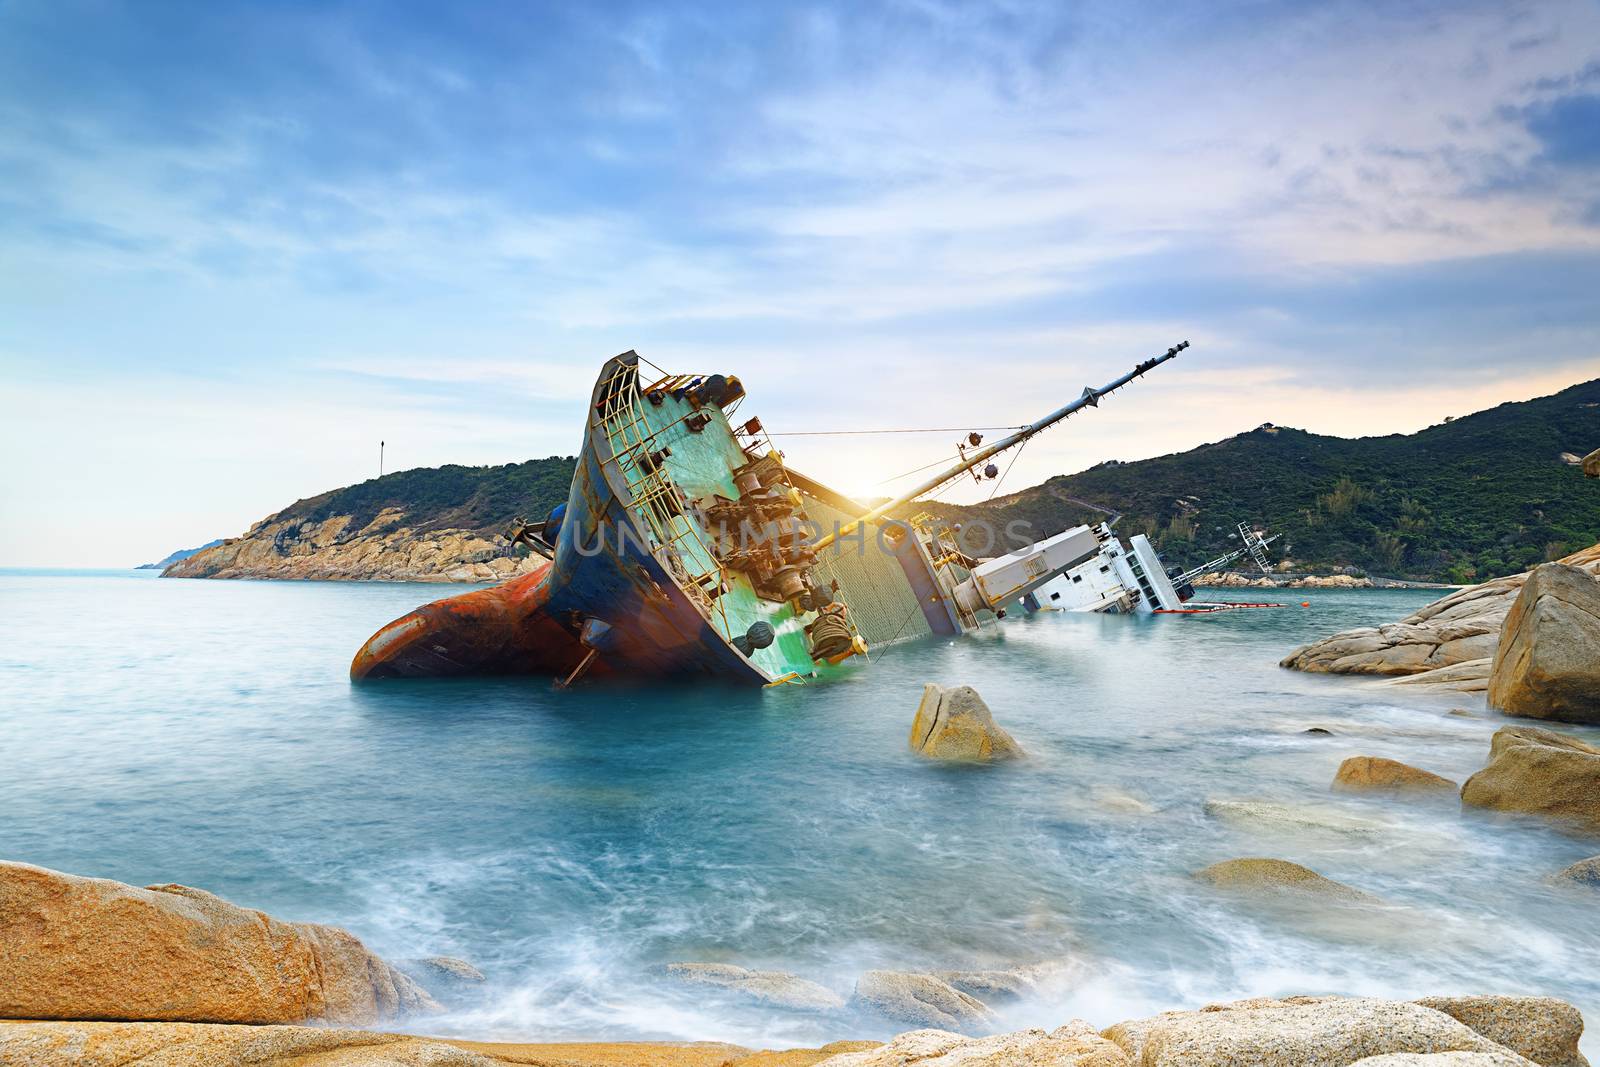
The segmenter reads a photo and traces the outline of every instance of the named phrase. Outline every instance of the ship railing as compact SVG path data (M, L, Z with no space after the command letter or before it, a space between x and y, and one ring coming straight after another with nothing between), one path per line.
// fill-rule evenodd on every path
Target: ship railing
M694 519L684 512L681 491L661 463L648 459L666 429L652 430L640 406L637 367L623 366L605 382L598 413L611 450L626 483L635 511L645 520L657 544L663 564L675 573L684 591L726 639L731 639L733 631L720 597L712 597L705 586L708 581L720 588L727 575ZM694 377L674 374L655 383L650 388L674 388Z

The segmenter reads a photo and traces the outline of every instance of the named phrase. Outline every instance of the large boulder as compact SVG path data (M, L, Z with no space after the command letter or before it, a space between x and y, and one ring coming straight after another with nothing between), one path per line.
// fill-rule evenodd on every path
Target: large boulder
M279 921L258 911L241 908L204 891L174 884L138 888L115 881L72 876L25 864L0 863L0 1018L146 1020L246 1023L291 1023L314 1021L338 1025L365 1026L413 1013L441 1010L439 1005L415 982L367 950L356 937L336 927Z
M947 688L929 682L925 687L923 696L916 713L909 738L910 747L919 754L933 758L968 761L986 761L1022 757L1025 752L1010 735L996 723L990 710L975 690L966 686Z
M1416 1004L1368 998L1322 997L1292 997L1280 1000L1264 998L1210 1006L1197 1011L1170 1012L1150 1018L1120 1023L1102 1033L1122 1048L1137 1067L1345 1067L1364 1058L1394 1053L1503 1052L1503 1048L1445 1013Z
M995 1020L987 1005L930 974L874 970L862 974L857 981L851 1006L857 1010L877 1015L897 1023L915 1027L964 1032L973 1032L991 1028Z
M1600 478L1600 449L1597 449L1584 457L1582 463L1584 474L1591 478Z
M1577 1008L1555 997L1481 996L1420 998L1416 1003L1444 1012L1488 1039L1544 1067L1589 1067L1578 1046L1584 1027L1583 1017Z
M820 984L786 972L756 971L733 965L712 963L681 962L665 964L656 972L684 985L721 990L760 1005L786 1011L809 1013L824 1013L842 1010L845 1006L845 999Z
M1552 562L1532 570L1505 621L1491 670L1488 692L1489 704L1516 716L1579 723L1600 723L1600 582L1584 570Z
M1333 784L1333 789L1356 792L1425 793L1442 793L1455 794L1459 788L1456 783L1446 778L1394 760L1376 756L1355 756L1344 760L1337 771Z
M1395 623L1346 631L1296 649L1281 661L1281 667L1312 672L1390 676L1396 679L1410 675L1408 682L1461 691L1482 691L1486 686L1487 669L1499 646L1502 627L1529 574L1521 572L1455 591ZM1560 563L1600 576L1600 544L1565 557Z
M1573 737L1533 727L1506 727L1496 732L1491 743L1489 764L1466 781L1461 792L1463 804L1502 811L1538 815L1562 821L1569 830L1600 837L1600 749Z
M835 1056L822 1062L819 1067L965 1067L1128 1067L1128 1057L1114 1044L1097 1035L1088 1024L1076 1020L1051 1032L1035 1029L972 1039L953 1033L936 1030L921 1030L903 1033L882 1047Z
M1301 894L1354 903L1378 903L1378 898L1320 875L1306 867L1288 861L1266 858L1243 858L1216 863L1195 873L1195 878L1218 888L1256 892Z

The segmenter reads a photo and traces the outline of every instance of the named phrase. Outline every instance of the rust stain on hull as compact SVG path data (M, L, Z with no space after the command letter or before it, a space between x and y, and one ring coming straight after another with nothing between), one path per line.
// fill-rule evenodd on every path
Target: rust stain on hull
M478 590L427 604L385 625L362 646L351 663L350 676L355 681L402 677L434 677L476 674L538 674L564 676L577 666L588 650L545 610L550 594L551 567L548 563L540 569L492 588Z

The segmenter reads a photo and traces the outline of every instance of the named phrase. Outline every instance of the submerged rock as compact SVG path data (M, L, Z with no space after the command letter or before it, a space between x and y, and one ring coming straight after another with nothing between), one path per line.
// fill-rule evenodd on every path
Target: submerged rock
M786 972L756 971L733 965L710 963L679 962L666 964L657 969L657 973L684 984L721 989L765 1006L788 1011L807 1013L816 1012L824 1013L842 1010L846 1006L843 998L820 984Z
M1589 1067L1578 1046L1585 1024L1577 1008L1554 997L1483 996L1420 998L1416 1003L1446 1013L1484 1037L1544 1067Z
M1554 875L1551 880L1557 884L1574 885L1600 890L1600 855L1573 864Z
M1344 760L1337 771L1333 784L1333 789L1361 792L1456 793L1459 787L1456 783L1446 778L1394 760L1376 756L1355 756Z
M392 965L413 979L438 1000L453 1004L469 998L485 984L486 978L477 968L465 961L453 957L433 956L392 961Z
M1298 806L1265 801L1212 799L1205 802L1203 809L1208 816L1243 828L1297 834L1312 832L1345 836L1364 836L1376 834L1383 829L1382 824L1345 815L1312 806Z
M995 1018L985 1004L931 974L873 970L859 976L851 1003L854 1008L876 1014L893 1021L919 1027L968 1032L991 1027Z
M1266 891L1284 891L1308 894L1355 903L1379 903L1378 898L1320 875L1306 867L1288 861L1266 858L1243 858L1216 863L1195 873L1195 878L1221 888Z
M960 1067L1129 1067L1128 1059L1118 1046L1096 1034L1088 1024L1076 1020L1053 1031L1034 1029L977 1038L936 1030L921 1030L904 1033L879 1048L837 1056L822 1062L828 1067Z
M1368 998L1320 997L1292 997L1280 1000L1264 998L1210 1006L1197 1011L1174 1012L1111 1026L1102 1035L1119 1045L1139 1067L1343 1067L1366 1058L1393 1053L1504 1052L1502 1048L1445 1013L1416 1004Z
M1018 1000L1036 993L1045 982L1068 971L1070 964L1063 961L1052 961L1008 968L942 971L932 972L933 976L986 1004Z
M1532 570L1506 619L1490 674L1488 698L1490 705L1515 716L1578 723L1600 723L1600 582L1582 569L1551 562Z
M0 1018L163 1020L254 1023L320 1022L361 1026L442 1007L414 981L370 952L353 935L331 926L283 922L191 887L163 884L142 889L110 880L78 877L20 863L0 862L0 929L5 930L5 951L0 953Z
M927 757L954 760L981 761L1016 758L1026 754L1010 735L996 723L988 707L973 688L965 686L946 688L929 682L925 687L911 730L909 742L913 750Z
M1563 821L1573 831L1600 836L1600 749L1573 737L1534 727L1505 727L1494 733L1489 764L1466 781L1461 792L1463 804L1502 811L1538 815Z
M1093 789L1090 794L1091 802L1101 810L1111 814L1144 816L1156 814L1157 808L1145 800L1127 791L1111 786L1101 786Z

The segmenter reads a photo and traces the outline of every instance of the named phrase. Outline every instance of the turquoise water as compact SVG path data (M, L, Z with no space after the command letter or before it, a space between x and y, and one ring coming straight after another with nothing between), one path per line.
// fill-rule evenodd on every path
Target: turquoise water
M348 657L379 624L455 588L410 585L177 581L130 573L0 573L0 857L141 884L181 881L283 917L344 925L386 956L460 955L491 977L482 999L418 1030L520 1039L671 1037L777 1044L890 1032L879 1022L786 1017L657 985L650 964L705 959L798 972L846 992L861 969L991 966L1050 959L1068 964L1036 998L1001 1009L1006 1027L1088 1018L1101 1026L1140 1013L1240 996L1325 991L1390 995L1515 991L1565 996L1600 1021L1600 929L1593 900L1543 885L1543 876L1600 850L1600 845L1434 803L1335 796L1327 787L1342 757L1391 755L1459 780L1483 764L1496 722L1475 698L1429 696L1279 670L1275 661L1295 644L1344 627L1396 619L1434 594L1403 591L1304 591L1289 609L1161 619L1053 615L1011 620L977 638L896 648L844 683L769 691L582 689L558 694L539 679L348 685ZM1032 758L991 768L935 766L907 752L908 728L924 681L975 685ZM1238 855L1289 858L1386 899L1389 907L1355 914L1325 905L1297 915L1262 910L1196 885L1190 871ZM1295 818L1336 825L1285 831L1208 817L1206 801L1250 799L1297 806Z

